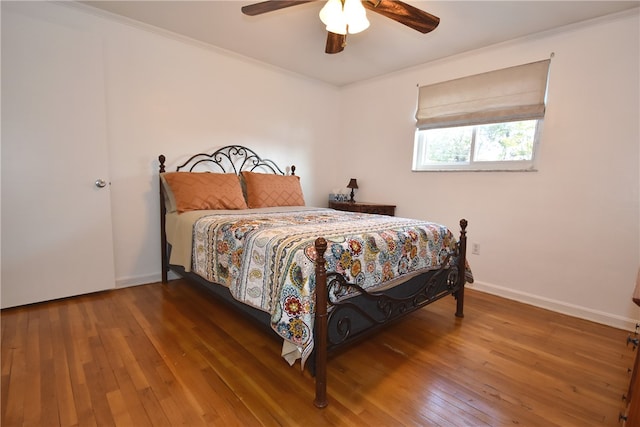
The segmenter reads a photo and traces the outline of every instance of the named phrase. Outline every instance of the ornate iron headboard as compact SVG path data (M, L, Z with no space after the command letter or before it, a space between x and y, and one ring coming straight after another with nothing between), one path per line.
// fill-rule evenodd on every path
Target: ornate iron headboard
M220 148L211 154L201 153L194 155L181 165L176 168L176 171L204 171L224 173L233 173L238 174L242 171L263 171L271 173L285 175L286 173L276 163L269 159L264 159L252 150L243 146L237 145L231 145ZM165 157L160 154L160 173L165 172ZM291 166L291 174L295 176L295 166Z

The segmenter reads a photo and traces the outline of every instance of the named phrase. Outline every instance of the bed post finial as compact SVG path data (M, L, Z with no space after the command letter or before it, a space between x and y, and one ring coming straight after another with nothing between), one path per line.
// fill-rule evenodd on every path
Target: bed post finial
M316 391L314 405L319 408L323 408L327 406L326 387L327 349L327 301L328 297L327 286L327 277L324 254L327 248L327 242L324 238L320 237L315 240L315 248L316 252L315 267L316 286L315 289L316 302L315 325L315 375Z
M295 175L296 166L294 165L292 165L291 168L291 175Z
M160 173L164 173L165 171L165 164L166 158L165 156L161 154L158 158L159 162L159 171Z

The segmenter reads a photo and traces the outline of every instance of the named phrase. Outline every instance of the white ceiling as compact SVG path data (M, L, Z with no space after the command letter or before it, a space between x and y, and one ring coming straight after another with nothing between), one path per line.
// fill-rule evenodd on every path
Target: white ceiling
M316 1L253 17L242 15L240 8L255 1L88 1L84 4L157 27L294 72L339 86L367 79L463 52L562 26L640 6L640 1L523 1L405 1L441 18L440 25L431 33L423 34L373 12L366 11L372 26L362 33L348 36L346 49L341 53L330 55L324 53L326 32L317 15L325 1Z

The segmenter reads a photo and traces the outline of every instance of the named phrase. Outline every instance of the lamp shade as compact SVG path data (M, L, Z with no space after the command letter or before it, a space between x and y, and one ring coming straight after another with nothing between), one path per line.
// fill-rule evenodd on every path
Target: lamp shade
M327 25L326 26L326 30L329 32L342 35L346 35L347 33L347 24L343 21L339 21L337 20Z
M370 24L366 16L366 11L360 0L345 0L343 10L348 28L348 32L351 34L356 34L368 28Z
M328 0L324 7L320 10L319 16L321 20L326 26L327 31L344 35L347 31L347 26L345 14L343 12L343 6L341 0Z
M347 188L354 189L358 189L357 179L353 178L351 178L347 186Z

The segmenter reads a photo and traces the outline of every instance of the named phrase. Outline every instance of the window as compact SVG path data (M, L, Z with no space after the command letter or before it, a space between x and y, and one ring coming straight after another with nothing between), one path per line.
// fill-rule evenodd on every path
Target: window
M525 120L521 121L421 130L417 130L416 134L413 171L434 170L534 170L534 158L541 121L537 120Z
M417 121L414 147L413 170L533 170L536 151L544 117L548 69L550 60L546 60L420 87L416 117Z

